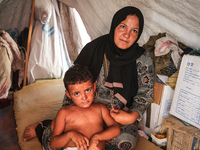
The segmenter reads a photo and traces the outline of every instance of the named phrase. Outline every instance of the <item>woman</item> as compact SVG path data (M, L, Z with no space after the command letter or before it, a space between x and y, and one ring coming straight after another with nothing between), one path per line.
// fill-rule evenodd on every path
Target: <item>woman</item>
M153 100L153 63L148 52L138 45L137 42L142 33L144 23L143 16L139 9L129 6L121 9L114 15L109 34L104 35L92 41L85 46L77 58L75 62L83 65L88 66L94 77L97 82L97 90L96 101L104 103L110 108L110 114L121 126L121 135L107 143L106 149L111 150L123 149L124 150L131 150L135 148L137 140L138 130L138 123L142 118L143 114ZM46 129L43 135L43 141L45 139L51 131ZM67 105L72 102L66 98L63 103L63 105ZM46 140L44 143L48 143Z
M137 139L137 124L139 120L141 120L143 114L149 105L152 101L153 93L153 67L151 59L148 53L142 48L138 46L137 42L142 32L144 23L142 14L139 9L132 7L126 7L119 10L114 16L112 21L111 28L109 34L102 36L87 44L83 49L74 63L80 63L80 64L88 66L93 74L95 79L97 79L97 91L98 95L97 100L106 103L109 108L111 105L115 105L115 109L111 109L110 112L111 116L121 125L122 132L120 136L112 140L108 145L107 149L111 149L115 147L114 149L134 149ZM106 73L106 65L109 69ZM112 95L112 91L113 93L114 97ZM112 96L113 100L111 102Z

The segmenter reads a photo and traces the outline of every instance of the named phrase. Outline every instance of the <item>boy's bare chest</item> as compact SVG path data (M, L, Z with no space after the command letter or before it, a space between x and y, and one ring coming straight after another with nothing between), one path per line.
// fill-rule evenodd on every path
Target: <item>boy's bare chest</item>
M83 122L81 123L88 122L93 122L94 120L98 121L96 120L100 120L101 114L96 111L83 111L79 112L81 111L75 111L77 112L72 112L72 115L68 118L69 117L65 117L69 119L68 122L71 122L73 123L80 122L78 123Z
M97 130L95 129L103 127L103 121L101 113L102 112L98 109L89 109L91 110L83 109L78 109L73 111L72 111L67 115L66 116L66 124L65 129L68 130L79 130L80 132L86 130L84 131L90 130ZM92 132L94 131L90 131Z

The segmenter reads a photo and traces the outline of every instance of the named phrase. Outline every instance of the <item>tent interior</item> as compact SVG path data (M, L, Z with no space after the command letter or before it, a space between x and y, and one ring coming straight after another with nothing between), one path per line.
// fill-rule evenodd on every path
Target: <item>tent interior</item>
M18 139L17 143L20 145L21 150L42 149L40 144L37 139L27 142L23 142L22 135L25 127L33 123L49 118L53 119L56 113L61 106L64 94L64 88L61 80L66 70L71 66L85 44L94 39L109 32L110 27L113 15L116 11L125 6L134 6L140 9L144 17L144 27L143 32L138 42L139 45L149 49L153 47L153 51L155 45L149 45L149 41L152 37L154 44L156 39L166 36L176 42L181 50L199 50L200 46L200 15L199 11L200 5L200 1L182 0L183 1L173 0L168 1L164 0L73 0L14 0L0 0L0 36L1 46L5 40L11 52L1 52L6 48L1 48L0 59L4 61L0 62L1 67L0 76L0 99L4 99L8 97L10 91L14 91L14 114ZM143 140L137 149L143 149ZM151 143L152 149L160 148ZM155 56L151 57L154 61Z

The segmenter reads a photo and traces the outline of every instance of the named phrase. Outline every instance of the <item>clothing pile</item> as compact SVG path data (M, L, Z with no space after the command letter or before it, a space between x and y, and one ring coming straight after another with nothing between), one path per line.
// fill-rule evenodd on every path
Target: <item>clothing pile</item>
M190 54L188 53L194 50L193 49L184 45L183 43L179 42L173 37L165 33L159 33L159 34L154 36L150 36L150 37L147 43L143 45L143 49L144 48L150 53L151 57L153 60L155 70L154 79L154 84L157 80L157 74L169 76L169 79L174 78L172 79L177 79L178 75L178 71L180 67L181 59L182 61L182 56L186 54ZM176 88L174 84L170 84L168 79L167 83L172 87L172 89Z
M24 67L25 57L24 53L21 53L17 44L8 33L3 30L0 30L0 69L0 108L4 107L8 105L9 105L8 94L9 91L12 84L12 78L13 72L11 71L19 71L19 76L18 83L19 87L22 82L24 74Z

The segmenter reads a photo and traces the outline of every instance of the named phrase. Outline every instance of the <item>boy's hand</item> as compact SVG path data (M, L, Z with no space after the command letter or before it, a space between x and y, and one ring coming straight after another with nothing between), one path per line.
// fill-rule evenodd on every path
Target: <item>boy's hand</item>
M79 149L77 150L80 150L80 148L83 150L87 150L87 146L89 145L89 141L87 137L80 133L75 131L68 131L70 132L70 136L71 140L75 143L77 148Z
M90 142L88 150L100 150L97 146L99 143L99 139L97 137L93 136L90 140Z

